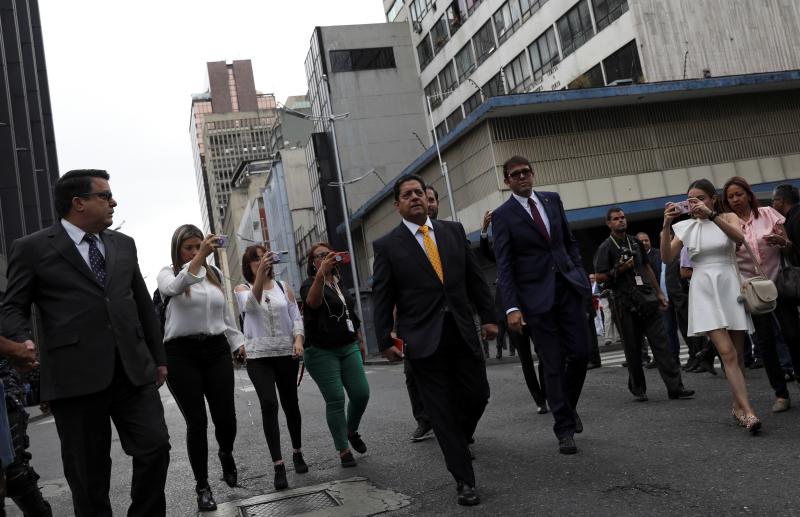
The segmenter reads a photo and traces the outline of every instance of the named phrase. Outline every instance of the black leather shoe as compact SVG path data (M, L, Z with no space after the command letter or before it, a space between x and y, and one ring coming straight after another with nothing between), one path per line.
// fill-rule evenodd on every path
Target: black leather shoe
M293 452L292 458L295 470L296 473L300 474L307 473L309 469L307 465L304 460L302 453L298 452Z
M589 362L587 365L587 370L591 370L593 369L600 368L601 367L601 363L599 362Z
M207 484L205 487L196 489L197 495L198 510L201 512L209 511L213 511L217 510L217 505L213 497L210 487Z
M577 447L574 440L571 436L559 438L559 452L562 454L573 454L577 453Z
M692 371L696 373L700 373L705 372L711 373L713 375L717 375L716 367L710 362L699 361L696 365Z
M537 413L541 415L549 412L549 410L546 402L544 402L540 405L537 404Z
M357 466L357 463L352 453L349 451L343 455L340 455L341 465L344 468L348 468Z
M426 422L419 422L417 428L412 434L411 441L414 442L422 441L432 436L431 432L432 428L430 424Z
M684 371L688 371L692 370L695 366L697 361L694 357L690 357L683 366L682 368Z
M682 389L681 391L669 394L669 398L674 400L677 399L685 399L692 398L696 392L693 390Z
M753 369L759 369L764 368L764 364L762 360L760 359L756 359L746 368Z
M476 456L475 455L472 447L468 445L468 449L470 457L471 460L475 460Z
M642 393L643 394L635 394L634 397L637 402L645 402L649 400L649 399L646 394Z
M459 505L468 506L474 506L480 504L480 499L474 487L472 487L462 482L457 482L458 503Z
M234 487L237 485L238 473L234 459L231 453L225 453L220 451L218 454L221 464L223 472L222 480L230 487Z
M285 464L281 463L282 464L274 465L274 486L276 490L279 490L288 488L288 481L287 481Z
M353 431L348 433L348 439L353 449L358 453L363 454L367 451L367 447L361 438L358 432Z
M654 360L651 360L642 365L646 369L653 369L657 366Z
M579 434L583 432L583 425L581 419L577 413L576 411L575 413L575 434Z

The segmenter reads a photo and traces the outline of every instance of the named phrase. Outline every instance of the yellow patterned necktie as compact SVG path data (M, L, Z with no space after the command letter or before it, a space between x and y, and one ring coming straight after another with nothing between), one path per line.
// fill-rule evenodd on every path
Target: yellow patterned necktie
M419 229L423 236L423 243L429 260L441 282L444 283L444 279L443 270L440 257L437 246L433 239L429 234L429 227L426 225L422 225Z

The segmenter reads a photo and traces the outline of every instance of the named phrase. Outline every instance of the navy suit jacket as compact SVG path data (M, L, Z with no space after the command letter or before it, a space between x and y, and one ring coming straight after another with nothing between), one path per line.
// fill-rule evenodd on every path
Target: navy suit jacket
M557 193L549 192L537 192L550 222L550 239L542 234L529 214L513 196L492 213L493 246L498 272L498 284L505 310L515 307L520 309L524 315L542 314L551 310L554 304L557 273L561 273L574 288L587 297L591 296L591 287L580 256L579 247L569 228L562 203Z
M402 222L386 235L374 241L373 288L374 322L376 334L381 352L393 345L390 334L394 323L393 310L396 306L397 336L405 341L407 357L414 359L428 357L436 351L441 340L445 312L449 311L455 321L462 339L468 344L475 356L483 358L477 330L473 317L473 305L483 324L495 322L491 293L461 224L448 221L432 220L437 245L444 271L444 285L438 278L425 252L412 234Z

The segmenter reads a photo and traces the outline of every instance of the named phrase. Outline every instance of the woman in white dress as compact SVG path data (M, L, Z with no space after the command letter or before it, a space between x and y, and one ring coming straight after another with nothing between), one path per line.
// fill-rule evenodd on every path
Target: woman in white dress
M688 334L693 336L707 335L719 353L733 397L732 413L735 419L751 433L756 433L762 426L755 414L748 397L744 376L743 353L745 333L752 330L752 324L743 304L738 301L741 289L735 267L735 246L741 244L744 238L735 214L719 213L716 190L709 180L701 179L692 183L688 190L688 206L691 219L681 221L672 225L675 236L670 237L670 224L683 213L679 204L668 203L664 213L664 220L661 236L661 257L663 262L668 263L686 246L694 267L689 293L689 311Z

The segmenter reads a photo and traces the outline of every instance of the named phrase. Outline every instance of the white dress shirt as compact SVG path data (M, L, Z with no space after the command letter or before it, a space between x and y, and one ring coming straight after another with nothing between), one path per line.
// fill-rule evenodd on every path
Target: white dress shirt
M70 238L75 244L81 256L91 270L91 266L89 256L89 243L84 240L84 236L88 233L71 223L65 219L61 219L61 223ZM101 254L105 257L105 247L100 235L101 234L93 234L96 238L96 245Z
M248 358L274 357L292 355L294 350L294 338L299 335L304 337L303 317L295 300L289 300L286 285L282 281L283 289L277 285L278 280L274 280L272 289L263 289L260 303L252 293L250 284L245 284L249 289L236 292L236 296L240 312L243 316L243 332L247 340L245 347Z
M526 198L518 195L516 193L512 193L512 195L520 204L529 216L533 219L528 199L532 200L538 211L549 235L551 233L550 222L546 212L541 202L535 193L532 191L530 198ZM506 314L517 311L519 311L518 306L507 309Z
M551 233L550 221L544 208L541 201L533 191L530 198L534 203L540 215L549 234ZM513 197L516 199L529 215L533 219L528 202L528 198L522 197L512 192Z
M163 268L158 275L158 287L161 295L172 297L167 306L164 334L164 342L178 337L198 335L207 335L212 336L224 334L233 352L246 343L243 334L239 331L229 310L224 291L206 279L206 268L201 268L196 276L188 271L189 264L187 262L176 276L171 265ZM184 293L189 287L190 297Z
M424 245L423 234L418 229L422 226L405 219L403 219L403 222L415 238L427 256L427 251ZM431 222L430 218L427 218L425 223L429 229L428 234L433 240L436 244L436 239L434 229Z

